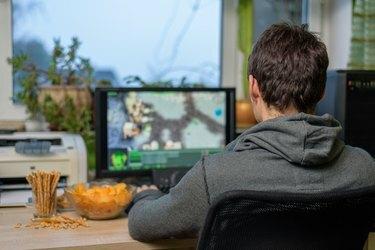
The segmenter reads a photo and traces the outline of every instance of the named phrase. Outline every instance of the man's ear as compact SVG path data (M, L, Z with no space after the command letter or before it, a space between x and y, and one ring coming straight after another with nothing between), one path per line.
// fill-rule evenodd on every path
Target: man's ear
M255 102L259 99L260 95L260 93L259 86L257 80L252 76L254 75L249 75L249 96L251 100L251 102Z

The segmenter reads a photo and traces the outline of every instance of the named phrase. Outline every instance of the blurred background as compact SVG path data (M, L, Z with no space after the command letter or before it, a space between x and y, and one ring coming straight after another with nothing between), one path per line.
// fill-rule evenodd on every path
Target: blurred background
M255 41L264 30L273 23L286 22L297 24L308 24L310 30L318 35L326 44L330 60L329 69L362 70L372 71L375 67L375 7L374 0L153 0L106 0L0 0L0 129L22 131L38 122L39 130L66 131L81 134L93 158L94 120L92 96L94 89L99 86L126 87L235 87L238 133L255 124L247 98L248 93L246 71L248 56Z

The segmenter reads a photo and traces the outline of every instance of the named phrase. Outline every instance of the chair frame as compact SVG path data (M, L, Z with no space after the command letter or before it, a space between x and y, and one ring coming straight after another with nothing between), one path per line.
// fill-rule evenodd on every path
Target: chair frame
M371 186L352 190L339 190L314 193L297 193L274 191L264 191L242 190L227 191L218 196L211 205L206 216L205 223L199 235L199 239L197 249L204 249L205 243L209 235L216 216L217 209L226 204L241 199L250 199L261 202L269 202L286 203L291 202L305 204L310 204L313 202L326 203L339 202L349 202L354 199L363 199L370 198L374 199L375 204L375 186Z

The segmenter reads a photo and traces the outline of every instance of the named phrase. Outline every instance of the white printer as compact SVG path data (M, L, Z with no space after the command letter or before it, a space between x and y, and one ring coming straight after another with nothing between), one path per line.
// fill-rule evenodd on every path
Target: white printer
M87 154L85 144L81 136L76 134L72 134L63 132L20 132L18 133L0 135L0 205L7 203L12 203L23 202L24 195L20 195L20 192L14 192L17 191L26 190L30 192L29 187L25 178L31 171L38 170L43 170L47 171L56 170L60 172L62 177L59 186L61 187L74 184L78 182L87 182ZM17 153L15 149L17 143L24 142L36 142L47 142L50 147L48 153L40 154L27 154Z

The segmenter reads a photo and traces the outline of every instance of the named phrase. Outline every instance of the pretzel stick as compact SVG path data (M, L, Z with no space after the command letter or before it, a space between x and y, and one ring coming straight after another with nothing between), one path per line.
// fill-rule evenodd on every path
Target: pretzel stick
M42 185L41 180L40 171L37 171L36 173L37 189L36 197L37 203L36 203L38 208L39 208L39 211L42 215L44 212L43 208L43 204L44 202L43 197L41 191L42 193ZM36 210L38 211L38 209Z
M54 171L53 182L52 182L53 184L52 185L53 189L52 187L53 196L55 196L58 183L58 182L60 178L60 174L61 176L60 172ZM56 199L53 199L53 206L56 207Z
M50 199L52 198L51 194L50 177L51 174L49 173L47 173L45 177L46 189L45 187L46 193L46 206L47 214L50 214L52 211L52 205L53 201Z

